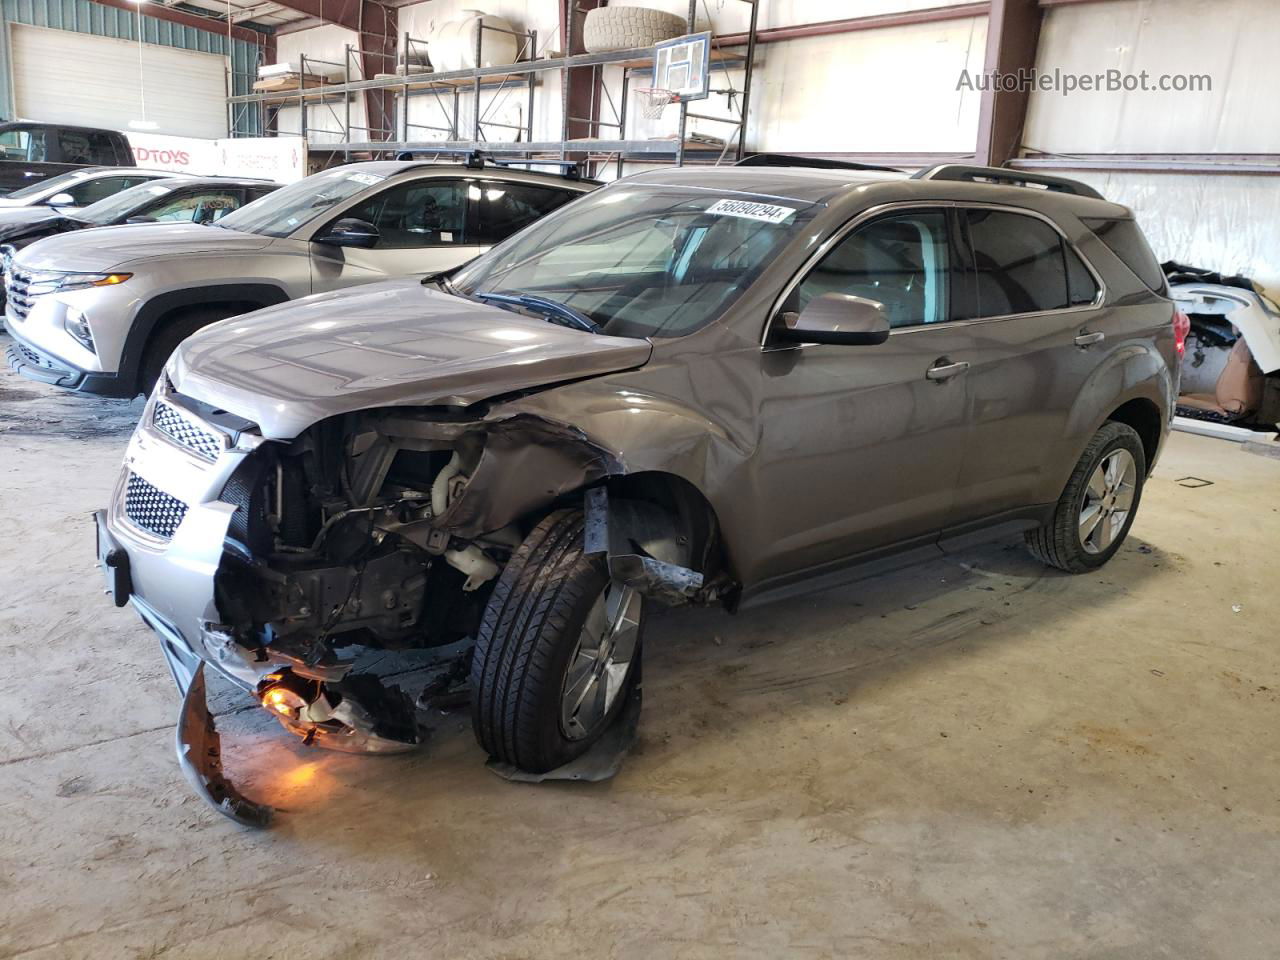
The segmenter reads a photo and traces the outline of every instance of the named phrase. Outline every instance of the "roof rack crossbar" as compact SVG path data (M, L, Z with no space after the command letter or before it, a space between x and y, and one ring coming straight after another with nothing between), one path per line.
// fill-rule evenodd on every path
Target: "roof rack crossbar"
M1038 188L1097 199L1105 199L1098 191L1083 182L1063 177L1033 173L1005 168L958 164L941 164L916 171L912 179L957 181L978 183L989 182L1006 185Z
M735 162L735 166L804 167L827 169L843 169L903 173L900 169L888 166L871 164L820 157L813 157L776 153L756 153Z

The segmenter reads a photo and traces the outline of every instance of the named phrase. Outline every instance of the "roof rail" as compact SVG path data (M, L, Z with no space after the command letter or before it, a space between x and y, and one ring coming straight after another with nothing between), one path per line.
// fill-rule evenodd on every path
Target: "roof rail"
M578 161L510 158L501 158L479 151L466 151L461 158L462 165L469 169L483 169L487 165L506 167L517 165L539 165L556 166L562 169L559 174L550 174L543 171L526 171L551 176L559 176L569 180L580 181L587 183L600 183L601 181L584 177ZM418 159L425 156L438 157L443 153L458 153L454 151L425 147L401 150L395 154L396 161L408 161Z
M1097 199L1105 199L1101 194L1085 183L1067 178L994 167L958 164L940 164L917 171L911 179L956 181L1030 187Z
M756 153L736 162L734 166L805 167L828 169L843 169L902 173L903 171L893 167L827 158L771 153Z

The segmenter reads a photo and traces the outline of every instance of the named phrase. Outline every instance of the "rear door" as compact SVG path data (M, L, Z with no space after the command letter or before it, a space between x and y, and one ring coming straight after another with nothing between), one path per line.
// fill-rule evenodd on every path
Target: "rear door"
M1067 449L1066 428L1071 410L1085 383L1106 353L1107 322L1100 281L1053 222L1025 211L975 206L958 209L958 230L963 260L970 264L972 300L958 304L958 319L967 320L968 342L963 351L969 385L971 420L950 528L957 534L963 525L1009 514L1011 524L1025 509L1056 498L1079 451Z
M374 194L322 225L313 236L320 236L338 219L355 219L370 223L378 232L377 242L370 248L343 247L311 241L313 292L320 292L387 278L428 274L454 267L476 256L483 249L478 241L468 186L464 179L431 177L400 181Z

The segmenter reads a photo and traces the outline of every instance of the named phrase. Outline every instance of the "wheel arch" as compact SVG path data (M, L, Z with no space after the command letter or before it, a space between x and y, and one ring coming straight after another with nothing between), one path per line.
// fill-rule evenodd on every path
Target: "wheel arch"
M136 390L147 347L155 331L170 319L189 309L225 306L235 308L239 312L247 312L287 301L290 297L282 287L267 283L231 283L178 290L158 295L148 300L139 308L130 327L121 356L119 368L120 383L132 384Z
M1147 397L1136 397L1127 401L1112 411L1104 420L1124 423L1134 429L1141 439L1145 458L1146 468L1148 475L1153 468L1160 447L1164 428L1160 410L1156 403Z

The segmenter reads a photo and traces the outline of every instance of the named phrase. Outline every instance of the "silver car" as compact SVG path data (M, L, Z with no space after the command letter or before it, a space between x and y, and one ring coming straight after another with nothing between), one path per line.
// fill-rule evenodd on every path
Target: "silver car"
M461 264L598 184L568 177L470 163L464 166L405 161L381 161L348 165L319 173L245 206L210 225L188 223L118 226L47 238L17 252L5 266L6 326L15 342L8 350L9 365L23 376L79 391L123 398L149 392L176 346L197 330L219 320L314 293L392 277L434 274Z

